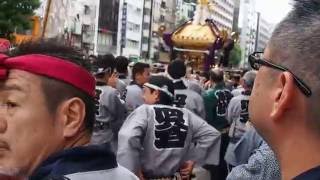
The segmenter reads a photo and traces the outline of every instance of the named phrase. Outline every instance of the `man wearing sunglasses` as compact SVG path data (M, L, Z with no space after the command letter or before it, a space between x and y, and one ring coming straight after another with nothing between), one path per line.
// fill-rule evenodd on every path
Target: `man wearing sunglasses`
M257 129L274 151L280 163L282 174L282 179L290 179L305 180L320 179L320 157L319 153L320 145L320 113L319 109L320 101L320 80L319 72L320 64L316 61L320 60L320 0L296 0L294 4L293 9L285 19L277 26L263 55L260 53L254 53L249 57L249 61L253 69L259 70L250 100L249 111L250 119Z

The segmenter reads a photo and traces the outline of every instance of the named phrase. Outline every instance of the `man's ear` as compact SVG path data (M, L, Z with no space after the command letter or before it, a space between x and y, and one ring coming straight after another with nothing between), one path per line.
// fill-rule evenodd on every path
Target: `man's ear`
M156 99L156 101L160 101L160 91L158 90L154 90L153 93L155 95Z
M142 75L142 73L136 73L135 78L137 81Z
M80 128L84 128L84 121L86 112L85 111L85 104L80 98L74 97L63 102L60 106L58 114L60 121L60 122L63 127L63 135L65 138L69 138L74 136L82 129Z
M280 120L286 112L287 110L291 108L294 103L293 101L295 94L296 96L296 91L294 79L291 73L287 72L283 72L276 80L275 78L275 86L272 95L271 94L273 101L273 105L270 117L274 120Z

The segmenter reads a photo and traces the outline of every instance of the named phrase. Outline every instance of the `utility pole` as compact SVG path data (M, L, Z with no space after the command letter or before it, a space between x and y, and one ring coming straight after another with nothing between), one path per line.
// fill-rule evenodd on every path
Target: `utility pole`
M146 56L142 53L143 51L143 39L144 35L143 37L144 32L143 34L144 29L145 15L144 16L145 12L146 0L143 0L143 8L142 13L143 11L142 16L141 30L141 34L140 47L140 57L145 58L147 58L148 54Z
M44 38L45 36L47 26L49 14L50 12L52 0L47 0L46 10L45 13L43 26L43 30L41 36L41 38Z
M152 38L152 31L153 15L153 6L154 0L151 0L150 16L150 20L149 31L149 37L148 50L148 54L147 52L148 56L147 57L149 61L151 58L151 54Z
M95 24L94 39L94 55L98 55L98 42L99 28L99 24L100 8L100 0L96 0L96 13L95 17L96 15Z
M258 44L259 40L260 26L260 16L261 16L260 12L257 12L257 26L255 44L255 51L254 49L255 52L258 51Z
M122 6L122 10L121 14L122 12L121 21L121 34L120 39L121 37L120 42L120 56L124 55L123 54L123 49L125 48L126 44L126 34L127 18L127 8L128 4L127 4L126 0L124 0ZM121 7L121 5L118 6Z

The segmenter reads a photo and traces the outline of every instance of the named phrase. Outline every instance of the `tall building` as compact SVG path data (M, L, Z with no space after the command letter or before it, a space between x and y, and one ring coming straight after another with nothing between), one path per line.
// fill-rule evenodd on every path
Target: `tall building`
M238 30L240 33L240 46L242 51L241 66L245 67L249 67L248 60L249 55L256 51L263 51L266 46L274 28L272 24L267 22L263 16L256 10L256 0L240 0L239 12L238 25Z
M238 23L240 34L240 46L242 51L241 66L245 67L249 67L248 60L249 55L255 51L256 34L257 26L257 18L256 5L256 1L254 0L242 0L240 1L239 16L239 25Z
M230 34L232 31L233 25L234 9L235 7L234 0L213 0L211 3L213 4L212 13L212 18L220 30L224 29L228 31Z
M117 48L117 54L126 56L130 58L140 58L141 43L142 37L143 16L143 10L145 6L145 0L134 0L136 1L128 0L119 0L119 16L118 25Z
M143 14L142 31L142 36L141 53L141 57L144 59L146 59L150 57L150 41L152 30L151 32L152 24L152 20L153 14L154 8L153 10L153 5L155 2L155 0L144 0Z
M177 11L176 15L177 17L176 21L177 20L176 24L178 25L182 24L188 20L192 19L194 15L196 8L197 4L197 0L177 0Z
M233 22L233 26L232 31L235 32L239 32L239 28L238 26L239 22L240 6L240 0L234 0L234 9Z
M170 32L174 30L176 21L175 16L176 10L176 5L175 1L169 0L140 0L135 2L131 1L120 0L118 33L118 37L117 54L121 54L135 59L139 58L146 60L151 60L155 61L159 60L160 54L160 49L164 43L159 33L159 28L164 28L165 30Z
M119 0L100 0L99 11L98 33L97 44L97 53L100 54L105 54L110 53L116 55L117 53L117 39L119 15Z
M68 24L71 19L72 14L69 10L72 3L72 1L68 0L55 1L51 1L50 8L48 9L46 8L50 5L48 0L43 0L39 10L37 11L39 12L41 17L45 17L45 16L48 12L48 17L45 30L45 37L54 38L52 37L60 36L65 33L64 32L65 28L68 28Z
M63 18L68 19L65 25L65 30L64 34L65 38L69 41L70 45L81 48L86 51L87 54L96 54L97 42L96 44L97 29L97 25L98 15L97 17L98 10L98 6L97 1L75 0L69 0L70 4L67 10L68 12L68 16L62 16L60 13L60 17ZM49 29L53 29L56 27L52 27Z
M142 55L141 53L142 58L154 61L159 61L162 48L165 46L161 36L161 33L166 32L172 32L175 28L175 20L176 22L175 14L176 10L175 12L176 5L175 1L169 0L152 0L152 7L151 11L152 15L151 22L143 22L145 23L145 27L143 34L142 41ZM146 25L146 24L150 25L148 30ZM149 31L150 28L151 31Z
M97 1L75 0L66 0L56 1L52 0L50 6L47 10L49 0L42 0L42 4L37 12L41 17L45 17L48 12L48 18L46 24L45 33L45 37L49 38L58 37L63 37L71 45L80 48L84 50L89 54L93 54L96 47L95 37L97 34L96 29L97 16L97 12L98 8Z
M211 17L220 30L224 29L230 32L232 31L233 23L234 10L235 6L234 1L236 0L209 0L210 6L212 7L211 10ZM179 25L188 20L193 18L196 8L198 1L199 0L177 0L177 23L175 24Z
M261 51L261 53L265 49L270 38L272 34L274 27L271 23L267 22L262 16L260 16L259 21L259 28L257 32L258 32L258 36L256 41L257 43L256 51Z

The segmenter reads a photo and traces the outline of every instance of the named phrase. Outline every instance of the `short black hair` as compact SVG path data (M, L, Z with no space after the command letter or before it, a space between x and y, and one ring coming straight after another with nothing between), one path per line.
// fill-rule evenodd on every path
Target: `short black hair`
M136 75L139 74L143 74L145 70L145 69L150 68L150 65L145 63L140 62L136 62L138 63L135 63L132 69L132 79L135 80Z
M97 56L93 55L89 55L88 59L89 58L97 59Z
M214 70L210 70L209 74L210 76L210 80L216 83L220 83L224 81L224 74L223 70L219 69L212 69Z
M204 77L205 78L207 79L205 80L210 80L209 72L205 71L201 73L200 76Z
M186 66L184 61L182 60L175 60L171 62L168 67L168 74L174 79L179 79L185 76L186 74Z
M172 81L168 78L160 75L158 76L151 76L149 82L149 83L157 86L161 88L165 86L168 91L173 95L174 93L174 85ZM173 103L174 97L169 96L168 94L162 91L158 91L160 92L159 98L159 102L158 100L157 104L168 105L172 105ZM150 88L152 91L150 92L155 91Z
M116 67L116 61L113 55L111 54L105 54L107 55L100 56L99 55L95 65L96 68L95 72L99 71L99 69L104 69L102 70L109 69L109 73L115 72L114 71ZM95 75L97 76L95 77L99 78L103 78L105 75L105 73L100 73Z
M121 73L126 74L128 70L129 61L128 58L127 58L123 56L119 56L117 57L116 58L116 69L118 73Z
M115 57L111 54L105 54L107 55L99 56L98 55L98 60L97 64L99 68L112 68L112 70L115 70L116 66L116 62Z
M43 92L46 100L46 104L48 109L51 114L55 114L60 104L67 99L75 97L79 98L84 102L86 110L85 119L85 125L86 129L90 134L93 130L93 125L95 121L95 101L93 97L86 93L73 86L62 81L42 76L41 75L42 86ZM63 45L60 40L54 39L48 39L46 40L35 41L29 42L25 42L20 45L14 50L9 53L11 57L32 54L41 54L60 58L60 59L71 62L80 66L89 71L92 69L89 62L81 52L82 51Z

